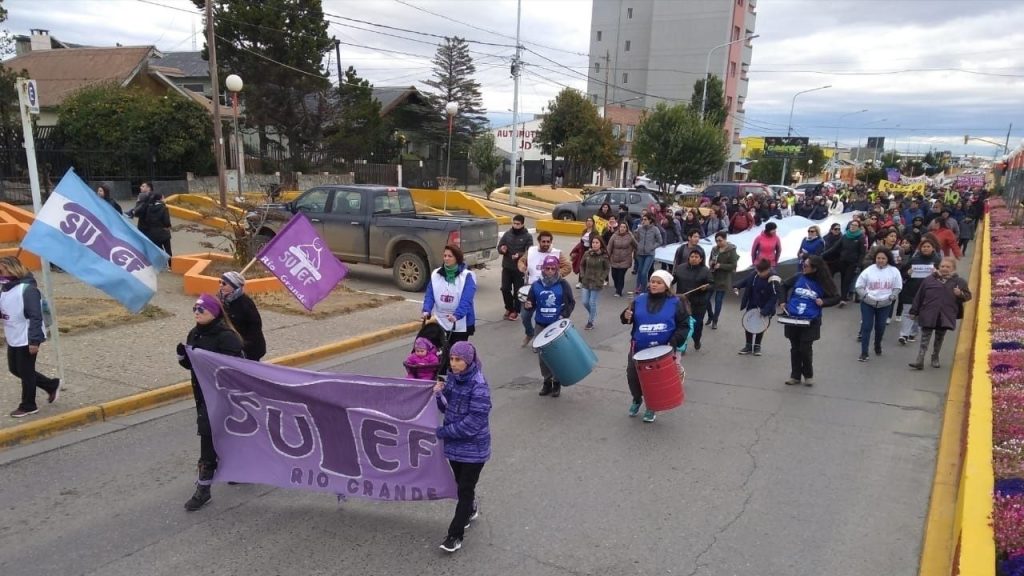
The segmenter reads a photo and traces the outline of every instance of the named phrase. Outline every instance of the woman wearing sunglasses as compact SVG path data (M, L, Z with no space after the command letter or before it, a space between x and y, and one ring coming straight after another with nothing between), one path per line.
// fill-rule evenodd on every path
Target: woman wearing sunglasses
M200 454L195 492L185 504L185 509L190 512L198 510L211 499L210 487L219 461L212 440L212 434L205 401L195 373L188 357L186 348L196 348L230 356L242 357L242 340L224 313L220 301L214 296L207 294L201 294L193 306L195 325L189 332L185 343L178 343L177 348L178 361L181 366L190 370L192 387L197 413L197 433L200 437Z

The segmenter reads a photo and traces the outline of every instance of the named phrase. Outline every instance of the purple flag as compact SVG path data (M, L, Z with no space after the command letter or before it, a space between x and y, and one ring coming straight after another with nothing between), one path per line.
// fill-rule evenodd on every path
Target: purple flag
M901 171L897 168L887 168L886 171L887 175L886 179L890 182L895 184L899 184L901 180Z
M257 256L260 262L277 277L292 294L307 310L312 310L316 303L326 297L348 272L347 267L336 258L316 232L312 225L304 214L298 212L260 252Z
M219 464L214 480L256 483L336 494L340 497L395 501L423 501L458 497L453 475L445 458L442 441L434 435L442 417L433 397L432 383L405 379L323 373L256 362L191 348L187 351L205 398Z

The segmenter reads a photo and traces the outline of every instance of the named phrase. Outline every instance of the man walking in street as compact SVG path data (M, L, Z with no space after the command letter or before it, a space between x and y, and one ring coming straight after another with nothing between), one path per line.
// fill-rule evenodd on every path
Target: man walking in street
M538 246L530 246L525 255L519 259L518 267L521 272L526 275L526 284L531 285L541 278L544 259L549 256L558 257L560 264L559 269L560 277L567 277L572 271L571 263L566 256L562 254L560 250L552 247L553 239L552 232L543 231L538 234ZM521 346L526 347L535 335L533 320L533 310L525 309L520 316L524 327L525 336Z
M514 320L518 319L522 303L518 300L518 291L524 284L524 276L517 265L519 260L533 244L532 236L525 227L525 217L519 213L512 218L512 228L504 233L498 244L498 250L502 257L501 291L504 303L505 311L503 318L507 320Z

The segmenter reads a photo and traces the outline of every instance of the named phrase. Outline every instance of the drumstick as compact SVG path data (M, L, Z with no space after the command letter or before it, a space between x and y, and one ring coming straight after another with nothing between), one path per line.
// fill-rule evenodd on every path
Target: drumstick
M710 283L707 283L703 285L698 287L679 295L680 296L685 296L693 292L695 292L703 289L711 285Z

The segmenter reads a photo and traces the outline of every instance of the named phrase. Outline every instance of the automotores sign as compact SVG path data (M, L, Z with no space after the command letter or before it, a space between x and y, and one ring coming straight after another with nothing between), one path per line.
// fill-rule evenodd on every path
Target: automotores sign
M764 158L791 158L805 156L809 143L809 137L765 137L764 152Z

